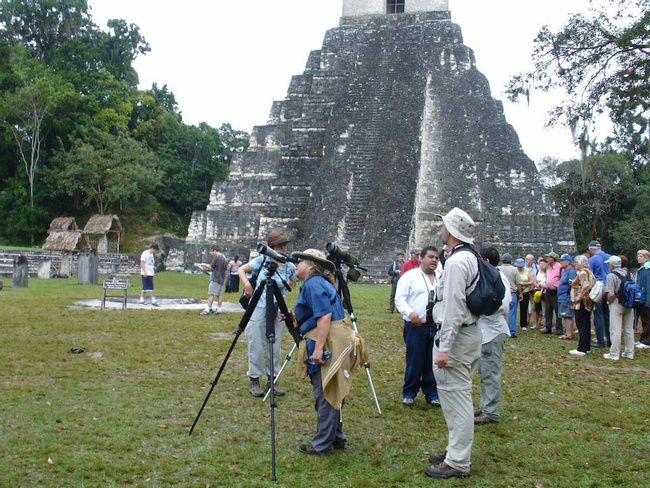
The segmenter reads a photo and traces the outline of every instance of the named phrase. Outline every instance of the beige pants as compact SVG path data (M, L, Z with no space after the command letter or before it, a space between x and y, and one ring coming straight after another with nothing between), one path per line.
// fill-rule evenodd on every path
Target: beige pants
M481 333L477 324L460 328L449 352L448 367L439 369L434 362L438 354L438 347L434 345L433 354L433 369L443 413L448 429L448 442L445 463L450 466L464 472L469 472L471 464L471 452L474 434L474 425L473 406L471 394L472 386L472 377L477 366L481 353Z
M619 304L618 299L616 299L609 305L610 321L610 336L611 342L610 355L620 358L621 340L622 333L625 340L625 355L634 356L634 329L633 331L634 309L626 308Z

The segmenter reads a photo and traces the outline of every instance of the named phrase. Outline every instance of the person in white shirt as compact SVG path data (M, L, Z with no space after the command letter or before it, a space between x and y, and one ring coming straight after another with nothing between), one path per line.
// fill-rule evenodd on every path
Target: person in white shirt
M432 320L430 310L427 318L427 308L431 309L435 300L435 287L437 283L436 270L439 258L438 250L434 246L424 247L420 254L420 264L418 268L411 269L402 275L397 284L395 299L395 305L404 318L403 338L406 346L406 363L404 381L402 392L404 405L409 406L413 404L419 390L421 389L428 404L435 406L440 405L432 364L433 364L432 351L436 333L436 327Z
M477 323L482 335L482 341L481 356L479 360L479 370L481 386L481 397L479 407L475 412L474 424L484 424L498 422L500 418L498 409L501 399L501 385L502 359L505 341L510 335L508 316L509 308L512 299L511 294L505 293L501 307L493 314L488 316L478 316ZM499 263L499 252L493 247L487 247L480 250L481 257L495 268ZM501 278L507 290L509 284L509 278L500 270Z
M145 303L144 299L145 293L148 293L151 299L152 306L158 306L154 293L153 277L155 273L155 254L159 249L158 244L152 243L147 250L143 251L141 255L140 262L142 282L142 289L139 302L141 305Z

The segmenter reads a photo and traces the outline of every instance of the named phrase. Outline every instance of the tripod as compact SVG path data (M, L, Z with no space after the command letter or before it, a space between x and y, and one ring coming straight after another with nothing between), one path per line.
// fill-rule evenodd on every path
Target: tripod
M284 316L285 324L297 346L301 340L300 335L296 329L281 292L277 284L272 277L276 273L278 265L274 260L268 264L268 273L263 285L256 289L237 329L233 332L235 336L220 367L214 380L210 383L211 387L193 423L188 435L191 435L213 391L240 336L244 331L263 293L266 293L266 333L268 357L271 378L275 378L273 356L273 345L276 341L275 328L276 309L274 303L278 304L280 310ZM272 481L276 481L275 444L275 426L274 409L278 406L275 402L274 381L269 389L271 396L271 437L272 459ZM290 292L292 290L284 284Z
M357 321L355 316L353 310L349 289L347 284L347 280L343 275L341 268L342 260L338 258L334 260L334 262L336 268L335 275L339 285L338 292L342 298L343 304L345 308L348 312L353 325L354 330L358 335ZM381 415L381 411L380 407L370 372L370 366L369 362L365 362L364 367L367 373L369 382L379 414Z

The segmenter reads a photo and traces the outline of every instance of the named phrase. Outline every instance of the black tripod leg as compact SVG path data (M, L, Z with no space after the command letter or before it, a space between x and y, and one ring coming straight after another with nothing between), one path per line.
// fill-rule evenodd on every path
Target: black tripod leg
M274 411L276 407L275 401L274 375L274 345L276 340L275 327L275 321L277 314L274 301L274 292L276 285L272 279L269 279L266 284L266 326L267 352L270 374L270 380L269 380L271 395L270 403L271 413L271 443L272 465L272 481L276 481L276 461L275 438L275 426Z
M259 300L264 289L261 286L254 294L239 324L238 329L234 331L235 337L222 363L214 380L210 383L211 387L194 421L188 435L191 436L194 429L220 377L241 333L244 331Z
M297 347L302 339L297 329L294 324L292 317L289 313L288 308L280 290L276 287L274 287L274 292L275 298L281 312L285 316L284 322Z

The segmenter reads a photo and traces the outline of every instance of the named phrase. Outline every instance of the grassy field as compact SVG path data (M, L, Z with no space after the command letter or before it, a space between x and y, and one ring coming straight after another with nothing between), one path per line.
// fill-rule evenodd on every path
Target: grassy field
M433 485L480 487L648 487L650 423L650 351L638 351L636 361L607 362L598 351L585 359L567 355L574 344L528 330L506 343L502 422L476 428L471 479L435 481L423 475L429 451L445 448L446 429L441 411L426 406L420 395L410 410L400 404L405 355L399 315L386 313L389 287L350 286L360 329L371 349L371 370L383 413L378 415L365 372L360 370L343 413L344 427L349 439L347 451L316 458L300 454L296 445L308 441L316 423L309 382L295 379L295 358L281 384L287 392L276 408L277 483L271 482L269 405L248 395L245 340L242 336L191 438L187 433L228 348L241 314L202 317L195 311L100 311L73 308L76 299L101 297L101 288L78 286L74 280L30 280L28 289L12 289L8 279L1 293L0 382L2 435L0 439L0 487L235 486L240 487L419 487ZM205 276L164 273L156 276L157 294L204 297L207 286ZM290 336L284 334L283 354L290 349ZM85 354L70 354L70 348L84 348ZM477 380L473 396L478 403ZM296 291L287 300L295 302ZM130 294L140 292L136 284Z

